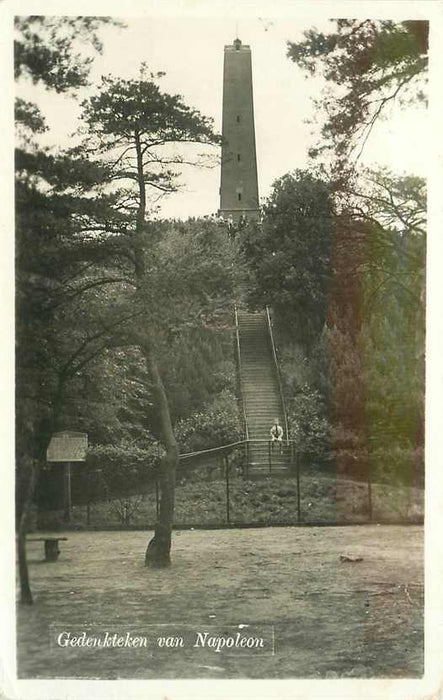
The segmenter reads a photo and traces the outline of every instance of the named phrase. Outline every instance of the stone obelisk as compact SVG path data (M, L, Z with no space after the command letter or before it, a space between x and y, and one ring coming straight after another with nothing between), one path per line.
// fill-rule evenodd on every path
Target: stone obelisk
M259 204L253 102L251 50L237 38L232 44L224 47L223 105L222 126L223 143L222 148L220 199L219 214L223 217L238 222L243 219L257 219L259 215Z

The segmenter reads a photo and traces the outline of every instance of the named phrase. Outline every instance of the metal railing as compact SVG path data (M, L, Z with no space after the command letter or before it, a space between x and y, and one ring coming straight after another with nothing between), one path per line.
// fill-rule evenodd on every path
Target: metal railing
M294 441L290 440L281 447L284 455L280 456L280 446L268 440L242 440L214 448L180 455L177 471L177 488L190 488L191 495L196 488L193 484L205 484L202 493L209 498L209 510L194 512L192 508L180 512L177 522L179 526L208 526L270 524L294 525L335 524L350 522L373 522L374 516L379 518L379 501L383 488L372 480L370 468L365 471L343 470L332 452L321 459L310 453L292 450ZM143 498L145 513L139 524L151 523L158 513L160 498L158 475L149 470L142 488L134 484L123 493L115 492L111 483L107 483L106 470L103 470L100 489L73 504L85 510L85 525L90 526L109 526L109 516L103 515L116 500L126 498L130 507L132 501ZM246 455L250 445L257 447L257 443L264 446L263 461L247 467ZM350 488L352 493L344 505L343 496ZM124 521L124 525L138 525L131 516L132 523ZM278 505L286 498L290 498L285 505ZM367 464L364 453L361 465ZM374 485L377 490L374 503ZM208 494L217 494L215 499ZM85 483L83 491L87 491Z
M245 444L247 442L251 442L247 439L212 448L209 448L204 450L188 453L184 453L179 456L179 463L193 458L200 457L204 456L204 455L223 454L224 452L231 451L235 448Z
M241 477L248 480L252 476L263 476L272 477L276 475L275 467L280 467L279 476L291 476L296 478L296 497L297 523L301 523L301 497L300 474L300 461L295 453L294 447L295 441L287 439L281 449L277 442L267 439L249 439L214 448L198 452L184 454L179 457L179 464L198 459L219 457L224 463L224 477L226 481L226 522L231 525L230 514L230 471L233 463L228 460L231 454L243 446L243 461L240 469ZM253 466L248 463L249 445L255 446L260 445L267 446L267 460ZM281 463L278 456L290 457L288 461ZM158 488L156 488L156 506L158 510ZM194 465L198 468L204 468L206 464ZM277 459L275 459L275 450L277 450ZM183 473L179 467L179 474ZM282 454L282 450L287 454Z
M277 379L282 409L285 428L286 443L288 444L290 436L289 433L289 429L285 404L281 376L279 364L273 335L272 324L268 305L266 307L266 312L272 352L273 357L277 375Z
M243 387L242 372L241 351L239 329L239 325L237 307L234 305L236 347L238 379L239 395L240 401L243 418L245 438L247 442L249 439L249 434L246 411L245 412L244 392Z

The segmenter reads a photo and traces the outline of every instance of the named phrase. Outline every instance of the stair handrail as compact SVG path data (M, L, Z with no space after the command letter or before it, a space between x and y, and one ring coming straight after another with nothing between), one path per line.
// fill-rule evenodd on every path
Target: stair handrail
M267 439L247 439L215 447L188 453L183 453L179 455L179 460L191 458L206 454L225 451L226 450L235 448L246 444L247 443L254 443L267 444L271 441ZM291 443L297 441L289 439L288 442Z
M228 449L232 449L244 445L247 440L241 440L236 442L222 445L215 447L188 453L184 453L179 455L179 460L190 458L206 454L225 451Z
M242 409L245 434L246 441L249 441L249 435L246 412L245 410L244 393L242 375L241 348L240 343L239 326L237 306L234 304L235 327L236 339L237 357L237 361L239 381L239 386L240 400Z
M287 415L284 398L281 376L280 368L277 356L276 348L274 340L272 325L269 308L270 307L266 306L266 312L269 332L271 344L272 353L277 374L277 379L282 408L285 427L286 443L290 442L289 441L289 431Z

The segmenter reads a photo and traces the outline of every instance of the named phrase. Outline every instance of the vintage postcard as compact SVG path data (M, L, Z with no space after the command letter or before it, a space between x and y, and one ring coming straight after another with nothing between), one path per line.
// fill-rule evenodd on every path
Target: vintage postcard
M441 496L442 322L442 75L443 5L439 2L208 2L34 2L0 2L3 59L4 127L4 380L3 611L2 691L6 698L124 698L256 697L438 698L442 694Z

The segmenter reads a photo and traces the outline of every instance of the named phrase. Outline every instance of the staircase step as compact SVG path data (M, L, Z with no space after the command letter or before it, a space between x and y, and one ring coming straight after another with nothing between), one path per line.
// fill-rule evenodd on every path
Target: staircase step
M257 444L249 444L249 471L264 476L269 474L269 431L276 417L282 417L283 412L277 376L270 341L267 319L265 313L258 313L238 312L238 323L241 357L241 378L244 406L248 427L249 438L264 441ZM284 450L281 456L275 448L271 455L271 474L276 473L284 474L288 472L289 456Z

